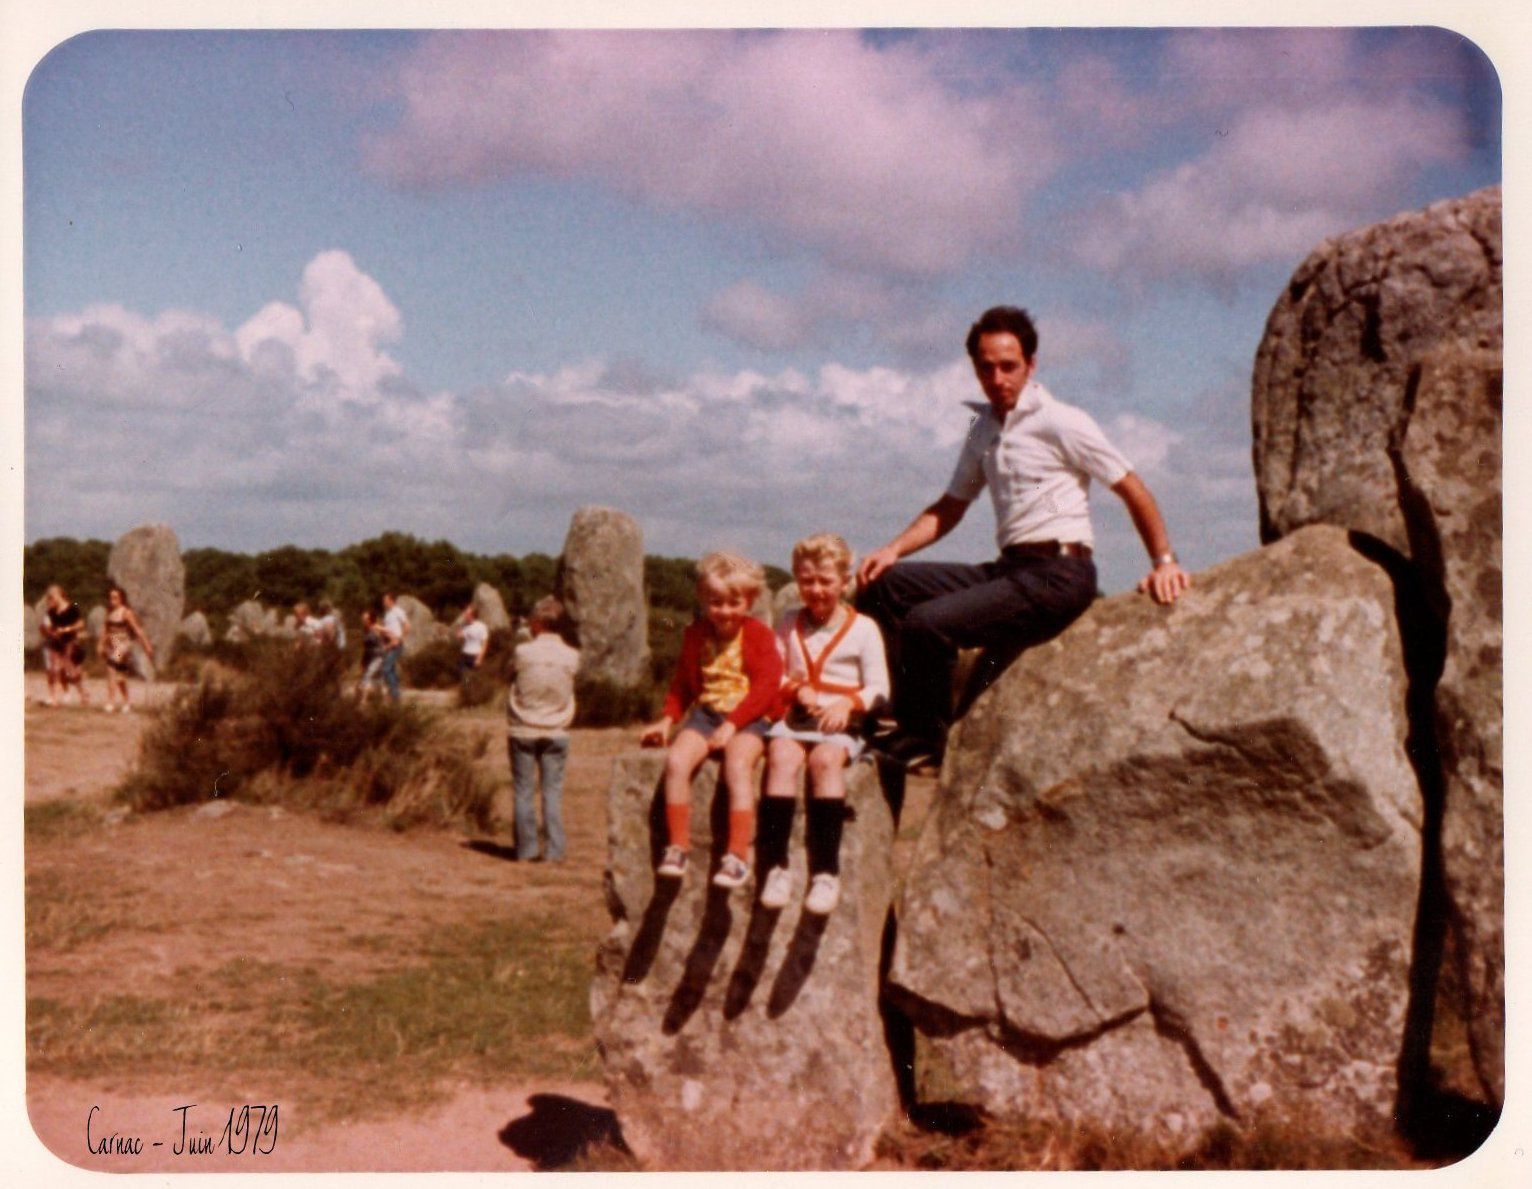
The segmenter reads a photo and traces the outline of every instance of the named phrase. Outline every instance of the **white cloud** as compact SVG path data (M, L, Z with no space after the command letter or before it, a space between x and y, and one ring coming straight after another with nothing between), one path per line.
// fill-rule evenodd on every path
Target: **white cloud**
M373 166L403 184L423 187L475 183L524 174L595 180L659 208L692 210L751 223L794 245L809 245L836 262L918 276L959 270L975 252L1014 236L1024 197L1050 174L1055 158L1047 131L1047 107L1022 83L983 96L958 92L945 83L934 62L911 45L874 46L848 30L770 32L686 31L443 33L429 38L401 69L395 84L404 110L400 124L368 143ZM1025 142L1010 132L1019 124L1030 129Z
M557 549L572 510L588 502L620 506L639 518L652 552L693 553L727 542L782 564L792 541L809 531L834 528L865 550L888 538L945 486L976 392L970 367L961 356L937 368L906 370L893 367L709 371L665 378L637 364L589 360L546 372L514 371L497 384L463 393L423 393L382 356L376 342L398 330L397 312L379 288L339 254L325 254L306 270L302 315L270 304L235 333L192 313L144 316L110 306L28 324L28 520L32 534L113 535L142 520L167 520L189 541L250 550L288 541L336 546L394 528L490 550ZM1200 465L1179 431L1142 417L1123 417L1108 425L1140 467L1168 478ZM951 549L982 557L990 548L987 510L974 513ZM355 317L343 317L331 300L338 292L360 295ZM1083 322L1057 336L1083 343L1099 333Z

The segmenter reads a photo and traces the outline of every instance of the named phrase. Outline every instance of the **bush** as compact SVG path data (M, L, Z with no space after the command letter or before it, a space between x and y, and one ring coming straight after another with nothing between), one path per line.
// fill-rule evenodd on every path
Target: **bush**
M449 689L459 684L461 646L453 639L449 637L417 645L407 644L401 659L400 672L403 683L411 688L422 689Z
M340 815L365 807L380 807L388 821L402 825L425 821L465 820L482 829L489 825L492 791L466 755L437 729L435 720L419 707L377 701L359 703L343 693L347 663L338 651L290 647L251 649L248 671L223 674L210 665L196 685L180 692L144 734L135 766L117 790L119 798L138 810L166 808L228 795L249 801L298 803Z
M463 682L459 686L457 696L457 706L461 709L469 709L486 705L494 701L503 688L493 668L493 657L479 668L471 671Z
M663 700L664 688L651 681L638 686L624 686L603 678L582 678L577 680L575 689L576 709L574 725L582 727L620 726L649 721L657 716Z

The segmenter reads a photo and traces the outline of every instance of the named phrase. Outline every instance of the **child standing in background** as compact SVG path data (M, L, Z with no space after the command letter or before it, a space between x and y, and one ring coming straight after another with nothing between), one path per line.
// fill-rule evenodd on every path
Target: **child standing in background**
M777 698L783 670L772 631L749 613L766 580L761 565L730 553L714 552L697 564L697 592L703 615L685 630L676 672L660 720L644 730L640 742L646 746L670 746L663 780L668 844L656 873L662 878L683 878L690 847L691 782L696 771L709 754L721 752L729 802L727 850L713 879L715 886L738 888L750 877L749 852L755 825L754 766L763 753L768 716ZM679 722L679 729L671 741L670 728Z
M562 861L565 856L565 837L560 808L565 767L569 751L568 729L575 715L574 685L581 654L558 635L557 629L566 614L561 600L547 595L533 606L530 617L531 640L516 644L513 655L514 672L508 699L508 749L513 778L516 848L519 861ZM538 786L541 790L543 829L546 836L546 850L540 854L535 796Z
M889 680L883 640L875 622L844 603L852 569L852 553L843 538L827 532L800 540L792 551L792 569L804 607L785 616L777 631L777 643L785 662L785 716L768 731L767 775L761 804L758 858L763 875L760 905L772 909L784 908L793 893L787 855L800 773L807 761L809 793L806 803L809 888L804 904L807 912L821 916L833 911L840 899L839 854L845 815L845 771L865 746L856 733L864 716L889 695Z

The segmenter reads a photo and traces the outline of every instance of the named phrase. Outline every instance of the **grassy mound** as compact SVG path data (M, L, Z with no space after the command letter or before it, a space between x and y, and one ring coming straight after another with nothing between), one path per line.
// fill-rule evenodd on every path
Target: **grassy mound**
M314 807L337 817L372 806L398 827L426 822L465 821L480 829L489 825L492 788L474 769L473 759L420 707L377 701L361 704L349 695L345 661L337 651L289 646L259 650L242 673L206 669L197 684L179 693L144 734L135 766L118 788L118 798L140 811L228 798Z

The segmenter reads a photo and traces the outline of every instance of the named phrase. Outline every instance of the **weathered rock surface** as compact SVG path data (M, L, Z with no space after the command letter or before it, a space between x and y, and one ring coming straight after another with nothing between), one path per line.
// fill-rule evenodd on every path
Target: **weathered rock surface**
M164 665L174 653L176 631L184 615L185 572L176 535L168 525L141 525L120 537L110 552L107 568L110 579L124 590L141 626L154 648L156 664Z
M397 604L404 612L410 625L409 632L405 639L404 651L408 653L450 635L450 628L438 622L429 607L416 597L408 594L397 595Z
M275 608L267 609L255 600L244 600L231 611L225 638L232 642L239 642L274 633L279 625Z
M579 639L582 677L605 679L621 686L642 684L648 673L647 610L644 595L643 540L638 524L626 514L610 508L588 506L575 511L565 540L559 582L560 594Z
M90 609L86 616L87 652L94 652L97 642L104 627L106 615L106 608L98 604Z
M502 597L495 587L487 583L479 583L474 590L472 601L478 619L493 631L511 627L511 620Z
M206 616L200 611L194 611L183 619L176 634L192 647L205 648L212 644L212 633Z
M773 593L772 600L771 621L773 625L777 624L789 613L800 608L803 604L796 582L789 582Z
M23 604L23 637L24 651L31 652L42 648L41 618L37 610L31 606Z
M600 949L591 1009L612 1101L628 1144L654 1168L853 1168L869 1160L875 1138L897 1111L897 1093L879 1011L879 959L891 896L892 815L871 765L856 765L848 781L850 810L841 855L843 902L827 919L804 913L803 809L800 803L791 853L798 894L784 911L760 909L754 880L733 894L709 882L724 845L726 800L715 763L705 764L693 786L691 869L683 886L653 879L653 870L666 841L660 784L664 754L655 752L622 756L615 764L608 805L610 852L606 886L615 927Z
M1393 1107L1422 847L1420 793L1406 754L1405 678L1389 577L1352 550L1344 531L1321 526L1210 570L1172 609L1129 595L1101 601L1060 637L1026 653L976 703L951 740L938 809L927 823L904 891L890 985L916 1023L918 1096L1190 1138L1215 1119L1295 1107L1346 1122L1385 1120Z
M1415 562L1446 626L1445 661L1435 694L1436 743L1443 773L1442 858L1444 878L1462 954L1468 1003L1463 1006L1475 1065L1489 1098L1498 1105L1504 1098L1504 949L1502 500L1501 491L1502 362L1498 354L1443 351L1423 361L1414 389L1413 408L1397 451Z
M1499 350L1502 342L1501 194L1492 187L1323 242L1301 265L1270 315L1256 359L1253 389L1254 454L1263 540L1269 541L1305 525L1328 522L1367 532L1408 556L1410 544L1387 446L1407 420L1407 387L1414 364L1439 346Z

